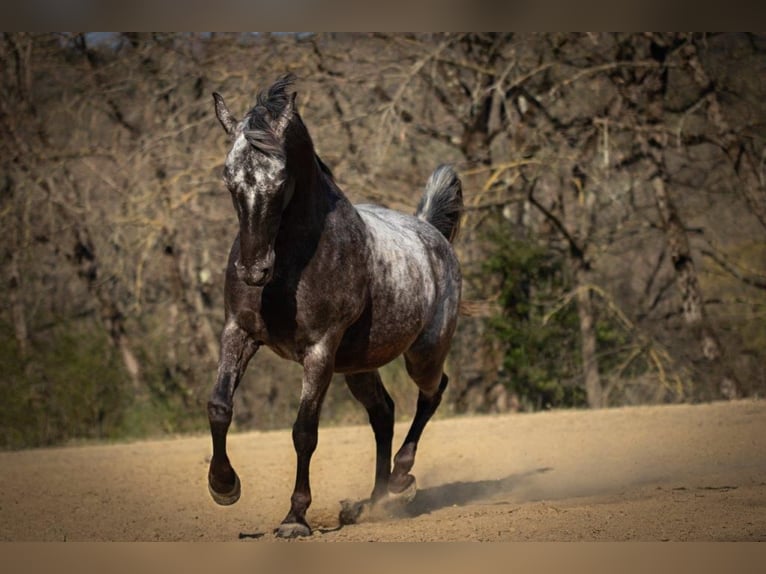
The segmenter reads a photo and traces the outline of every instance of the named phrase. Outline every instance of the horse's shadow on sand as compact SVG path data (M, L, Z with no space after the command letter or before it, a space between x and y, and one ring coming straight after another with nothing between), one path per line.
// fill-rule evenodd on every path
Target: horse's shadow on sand
M359 501L341 500L340 525L336 528L322 530L323 533L336 531L346 525L383 519L402 518L412 518L448 507L464 505L486 499L491 504L502 504L507 502L496 498L505 494L509 494L525 482L538 475L553 470L547 466L511 475L500 479L463 482L454 482L418 490L414 499L410 502L391 500L372 506L369 498Z
M323 534L335 532L347 525L377 520L403 518L412 518L433 512L446 507L462 506L479 501L486 500L488 504L503 504L508 502L498 498L503 495L509 494L534 477L553 470L549 467L543 467L520 473L512 474L503 478L491 480L467 481L454 482L417 490L415 498L410 503L394 502L373 507L368 499L358 501L342 500L338 526L333 528L318 528L317 531ZM259 532L252 534L240 533L240 538L261 538L265 533Z
M452 506L462 506L474 502L487 499L492 499L500 495L509 494L522 483L533 477L549 471L553 468L543 467L525 472L513 474L500 479L465 482L454 482L418 490L417 494L412 502L402 507L402 516L413 517L430 513L439 509ZM506 501L494 501L498 504Z

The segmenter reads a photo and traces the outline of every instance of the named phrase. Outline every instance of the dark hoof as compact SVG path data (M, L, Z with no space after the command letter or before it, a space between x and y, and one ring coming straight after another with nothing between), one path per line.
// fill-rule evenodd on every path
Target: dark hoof
M365 521L369 516L371 509L373 505L369 499L356 502L346 499L340 501L341 509L339 516L339 523L342 525L350 525Z
M404 517L408 516L408 505L414 500L417 490L416 483L413 477L403 492L395 493L389 492L384 496L374 501L367 499L355 502L347 499L340 501L341 509L339 515L339 521L342 526Z
M388 492L381 496L374 496L368 499L355 502L347 499L340 501L341 509L339 516L339 521L342 526L371 521L385 520L408 516L408 505L414 500L417 490L416 480L413 475L408 474L389 484Z
M277 537L289 539L294 538L311 536L311 530L307 525L299 523L283 523L276 529L275 534Z
M388 497L383 501L387 505L405 505L411 503L415 498L417 491L417 486L415 478L413 475L406 475L405 480L403 485L399 484L390 484L389 487Z
M241 493L241 484L237 475L235 473L235 482L233 487L227 492L222 493L215 490L212 485L212 478L209 476L208 487L209 491L214 501L218 504L224 506L232 505L239 500Z
M409 504L414 500L417 490L417 484L414 476L408 473L401 482L389 484L387 503L390 502L400 502L405 504Z

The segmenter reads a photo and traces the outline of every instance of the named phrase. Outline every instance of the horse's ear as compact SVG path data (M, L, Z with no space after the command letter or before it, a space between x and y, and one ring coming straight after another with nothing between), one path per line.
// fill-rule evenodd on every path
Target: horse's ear
M217 118L228 135L232 135L234 129L237 124L237 120L232 116L228 109L222 96L218 93L214 91L213 96L215 104L215 110Z
M276 136L281 140L283 139L284 133L291 120L292 119L295 107L295 101L297 93L293 92L289 97L285 106L274 126L273 130Z

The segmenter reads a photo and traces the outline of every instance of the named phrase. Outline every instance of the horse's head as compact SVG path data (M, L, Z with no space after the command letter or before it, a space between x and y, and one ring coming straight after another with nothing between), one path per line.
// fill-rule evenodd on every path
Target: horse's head
M295 93L288 95L285 90L293 78L285 77L269 89L268 94L259 95L257 104L241 121L237 121L230 113L222 97L218 93L213 94L217 118L233 142L225 162L223 179L230 192L238 216L240 228L239 239L240 247L238 259L234 263L238 277L247 284L253 286L263 286L271 279L274 267L274 246L283 211L291 199L294 183L287 175L286 162L285 136L294 114Z

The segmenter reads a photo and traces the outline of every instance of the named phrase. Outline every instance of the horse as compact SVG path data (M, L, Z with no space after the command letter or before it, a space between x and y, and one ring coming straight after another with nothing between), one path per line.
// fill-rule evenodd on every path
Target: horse
M225 315L216 380L207 407L213 449L208 476L209 493L219 505L231 505L240 498L241 482L226 453L226 439L233 413L233 397L250 359L264 345L281 357L302 364L303 373L299 407L291 435L297 457L296 479L288 513L274 533L283 538L312 535L305 515L312 501L309 477L310 460L317 445L320 407L334 373L342 373L352 394L366 409L376 442L376 460L372 504L394 497L413 498L417 486L411 471L421 433L438 406L449 380L443 368L456 326L461 296L461 270L452 246L463 209L462 184L453 167L441 164L430 176L414 216L370 204L352 205L336 184L333 175L315 151L312 139L296 108L296 92L289 93L296 77L287 74L257 95L256 105L239 122L229 111L221 94L213 93L216 116L232 143L223 168L223 181L230 192L239 226L226 263L224 295ZM407 373L418 387L416 413L402 445L391 463L395 406L377 370L403 353Z

